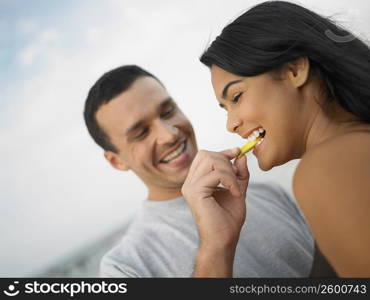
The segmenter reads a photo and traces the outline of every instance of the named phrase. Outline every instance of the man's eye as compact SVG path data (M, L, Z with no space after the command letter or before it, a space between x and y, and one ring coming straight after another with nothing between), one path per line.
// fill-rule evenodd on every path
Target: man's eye
M239 99L243 93L244 92L240 92L236 94L235 94L232 99L232 103L236 103L240 100Z
M166 111L165 112L161 114L161 118L167 118L171 116L174 112L175 111L175 107L172 107Z
M144 137L149 132L149 128L145 127L147 128L143 128L135 137L135 139L139 139Z

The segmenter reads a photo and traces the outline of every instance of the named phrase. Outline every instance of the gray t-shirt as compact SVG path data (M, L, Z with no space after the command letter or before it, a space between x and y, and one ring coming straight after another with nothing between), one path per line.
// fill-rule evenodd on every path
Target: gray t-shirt
M247 192L247 214L246 221L242 229L236 251L233 272L233 277L308 277L312 263L314 247L313 239L303 217L294 202L281 187L275 184L250 183ZM103 257L100 267L100 277L191 277L193 272L195 259L199 241L196 226L190 210L184 198L180 197L171 200L161 201L155 201L145 200L142 207L135 216L127 232L119 243Z

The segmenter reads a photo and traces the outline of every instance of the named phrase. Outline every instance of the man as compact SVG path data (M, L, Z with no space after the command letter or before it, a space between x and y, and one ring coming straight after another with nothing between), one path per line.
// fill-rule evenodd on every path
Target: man
M103 148L106 160L115 168L123 171L132 170L144 183L148 190L148 197L143 203L120 243L104 256L101 263L101 277L192 277L199 242L198 231L190 210L181 193L181 189L197 151L195 135L191 124L167 92L163 84L153 75L137 66L129 65L112 70L101 77L90 90L85 105L84 116L87 127L93 139ZM247 190L248 221L241 232L235 255L233 277L304 277L308 275L313 253L313 242L305 222L295 204L282 189L274 185L256 184L250 183Z

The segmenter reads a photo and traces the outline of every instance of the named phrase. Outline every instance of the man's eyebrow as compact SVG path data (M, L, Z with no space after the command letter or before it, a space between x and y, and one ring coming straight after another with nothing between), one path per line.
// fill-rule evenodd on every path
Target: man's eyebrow
M128 135L139 128L145 124L145 122L144 120L140 120L136 122L131 126L127 129L126 134L127 135ZM171 97L169 97L164 100L158 105L158 109L159 111L161 110L168 105L175 102L173 100Z
M159 104L158 109L159 107L159 110L163 109L163 108L172 103L174 103L174 99L173 101L172 97L169 97L167 98Z
M222 92L222 98L225 99L227 95L228 89L231 85L241 82L243 80L234 80L236 81L232 81L227 84L224 88Z

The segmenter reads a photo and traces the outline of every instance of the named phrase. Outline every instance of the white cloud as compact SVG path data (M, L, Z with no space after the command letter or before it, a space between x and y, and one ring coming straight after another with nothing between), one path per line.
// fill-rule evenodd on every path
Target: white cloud
M32 34L36 32L39 28L39 23L32 19L21 19L15 24L17 34L24 35L22 36L27 36Z
M86 33L86 41L89 43L94 44L98 44L101 40L103 37L103 32L100 28L94 27L93 28L89 28Z
M53 48L58 40L59 35L56 29L52 28L49 28L42 31L34 37L31 43L26 46L19 52L17 60L21 65L26 66L30 66L34 63L36 58L40 56L47 56L49 51Z
M19 62L23 65L27 66L31 65L34 61L36 57L41 51L40 47L39 47L35 45L32 45L27 47L20 53L19 54Z

